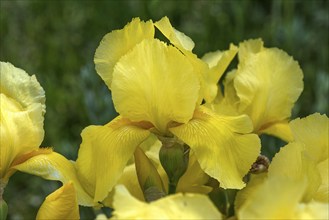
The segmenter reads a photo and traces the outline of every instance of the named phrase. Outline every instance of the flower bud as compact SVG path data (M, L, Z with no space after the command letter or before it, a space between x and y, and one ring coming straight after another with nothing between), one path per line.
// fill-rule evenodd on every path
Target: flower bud
M136 171L137 173L139 184L143 192L145 200L149 202L156 200L164 196L165 194L163 183L160 176L157 171L157 170L151 161L145 154L141 148L137 147L134 154L135 160Z
M175 193L175 190L179 180L186 171L188 166L189 158L189 147L183 143L179 142L176 138L158 137L162 143L162 146L159 153L159 157L161 164L166 172L169 180L169 194Z

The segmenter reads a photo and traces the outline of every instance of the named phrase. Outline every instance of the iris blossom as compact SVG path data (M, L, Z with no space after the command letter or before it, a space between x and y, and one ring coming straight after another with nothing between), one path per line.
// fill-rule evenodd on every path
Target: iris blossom
M173 46L154 38L154 25L152 21L143 22L136 18L120 30L115 30L104 37L96 51L95 58L96 70L111 90L114 104L120 115L109 123L103 126L89 126L82 133L83 140L79 153L84 151L83 155L77 159L77 166L81 168L79 176L95 188L94 197L95 201L102 201L113 187L120 177L128 161L132 157L137 146L152 133L160 137L171 137L188 145L194 153L202 169L209 175L217 179L223 188L242 188L245 184L242 179L259 153L261 143L255 134L249 134L253 129L252 123L246 115L236 116L224 116L218 115L200 104L200 97L204 96L203 88L205 84L200 60L190 52L181 53L179 45L190 49L194 46L192 40L182 33L170 28L170 38L174 37L179 42Z
M1 149L0 172L1 178L0 182L1 186L1 194L10 177L15 171L12 167L23 162L36 155L52 151L48 149L39 149L39 148L44 136L43 124L45 111L45 92L38 82L35 76L30 76L23 70L15 67L9 63L1 62L0 65L1 79L0 90L1 106L0 115Z
M237 69L229 72L224 81L224 94L219 90L217 97L210 106L215 111L230 115L247 114L252 119L254 127L254 132L260 134L264 133L276 136L286 141L292 141L292 134L288 125L294 104L300 95L303 89L303 74L297 62L285 52L276 48L265 48L260 38L255 40L250 40L240 43L238 53L239 63Z
M327 116L316 113L305 118L292 120L289 124L291 128L294 140L282 148L278 154L274 157L267 174L255 176L247 185L244 189L239 192L236 199L236 212L239 219L328 219L329 208L328 167L328 142L329 120Z

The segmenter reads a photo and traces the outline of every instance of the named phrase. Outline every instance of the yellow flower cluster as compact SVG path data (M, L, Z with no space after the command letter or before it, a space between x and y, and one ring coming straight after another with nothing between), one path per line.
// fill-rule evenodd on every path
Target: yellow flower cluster
M113 31L105 35L96 51L94 61L97 72L111 91L115 108L120 115L104 126L90 125L81 132L82 140L76 161L70 161L50 148L39 148L44 136L43 123L45 111L45 94L35 77L8 63L1 62L1 180L1 204L5 204L2 195L11 175L17 170L52 180L61 181L64 185L46 198L37 215L37 219L79 219L79 205L97 208L104 206L113 208L112 219L224 219L230 217L234 219L328 219L329 190L328 185L328 134L329 120L327 116L316 113L305 118L290 121L292 107L303 90L303 74L297 62L285 52L276 48L265 48L261 39L248 40L237 45L231 44L228 50L209 52L199 59L192 51L195 44L188 36L172 27L169 18L165 17L155 23L151 20L145 22L136 17L122 29ZM280 138L288 143L275 156L270 164L261 164L262 169L252 173L250 167L257 168L261 147L260 134L269 134ZM220 200L218 191L226 192L234 188L236 193L233 216L213 201ZM227 68L236 55L238 60L237 67L225 74ZM155 38L156 29L166 38L166 42ZM6 208L1 208L1 216L5 216ZM100 214L96 219L109 218Z

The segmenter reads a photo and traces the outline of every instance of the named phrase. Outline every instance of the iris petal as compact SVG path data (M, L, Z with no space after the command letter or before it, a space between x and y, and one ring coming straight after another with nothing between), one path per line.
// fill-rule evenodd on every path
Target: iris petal
M198 79L186 57L175 48L157 40L144 40L118 62L115 68L113 75L112 91L114 104L117 110L122 116L134 121L149 121L161 132L167 131L167 124L172 121L181 123L185 123L192 117L197 101L199 89L199 83Z
M22 155L38 148L42 141L44 136L43 123L45 111L45 95L44 91L34 76L29 76L24 70L14 67L13 64L1 62L0 67L1 78L0 83L0 102L1 106L0 115L0 141L1 149L0 170L1 178L3 178L13 161Z
M94 195L94 202L102 201L108 194L121 176L126 165L129 159L132 157L136 147L149 136L149 131L132 124L130 121L119 116L118 117L106 125L104 126L90 126L84 129L81 135L82 137L82 144L81 144L76 165L78 172L79 179L83 182L87 189L91 189L90 194Z
M184 142L190 146L198 160L202 169L209 175L218 180L223 188L241 188L245 185L242 179L249 170L251 165L256 159L260 152L260 141L256 134L245 134L252 131L252 124L248 117L244 115L235 117L221 116L215 114L204 107L200 107L195 113L192 120L191 120L186 124L176 127L170 128L170 131Z
M72 182L68 182L68 183L64 185L59 189L54 192L48 196L46 198L39 210L36 218L37 220L46 219L44 220L51 219L80 219L79 210L74 184Z
M194 43L191 38L190 38L183 33L173 28L168 18L169 17L163 17L163 18L155 23L155 25L166 38L174 45L178 48L181 49L186 50L191 52L194 47Z
M275 48L270 49L266 49L256 54L250 56L238 70L234 79L234 86L240 100L239 107L239 112L244 113L250 116L254 124L255 130L258 131L265 129L272 123L288 119L291 115L291 111L293 106L303 89L303 75L298 63L283 51Z
M94 205L92 197L86 192L84 187L78 178L76 169L72 161L67 160L66 158L56 152L52 152L47 154L42 154L34 156L24 162L17 165L12 168L27 173L39 176L45 179L52 180L56 180L60 181L64 184L71 182L74 184L75 189L77 193L78 201L79 204L87 206L90 206Z
M113 212L114 218L112 219L222 219L222 216L211 202L207 196L198 194L183 194L179 193L155 201L148 204L140 201L131 196L124 186L121 185L116 187L116 190L114 198L114 207L115 211Z
M112 79L112 75L115 64L118 62L120 58L133 48L136 44L140 43L143 39L150 39L154 37L154 27L152 21L143 22L138 18L134 18L131 22L126 25L123 29L113 31L105 35L96 51L94 59L95 64L97 73L99 74L109 88L111 88Z

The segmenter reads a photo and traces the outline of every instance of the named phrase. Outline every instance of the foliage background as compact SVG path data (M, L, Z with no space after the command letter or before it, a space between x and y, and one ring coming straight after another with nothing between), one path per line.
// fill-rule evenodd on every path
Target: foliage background
M202 0L186 1L182 0L172 1L151 0L147 1L128 0L120 1L36 0L1 0L0 15L0 60L10 62L31 74L35 74L46 92L47 113L45 119L45 138L42 146L50 146L70 159L75 160L81 139L80 134L83 128L92 124L106 124L116 115L111 99L110 92L95 71L93 61L94 52L103 36L112 30L121 28L134 17L138 16L145 20L151 19L157 20L166 15L177 29L191 37L196 44L194 52L200 56L207 52L220 49L225 50L231 42L236 44L250 38L263 38L266 47L277 47L284 50L298 61L304 72L305 89L293 111L293 117L303 117L314 112L328 113L328 98L329 79L328 60L329 0L307 0L303 1L285 0L240 0L230 1ZM20 173L16 173L11 179L3 196L10 206L9 219L33 219L44 197L61 185L57 183L43 180L40 178ZM268 147L264 153L271 157L283 143L277 140L262 136L263 145ZM94 217L93 209L81 208L81 219L89 219Z

